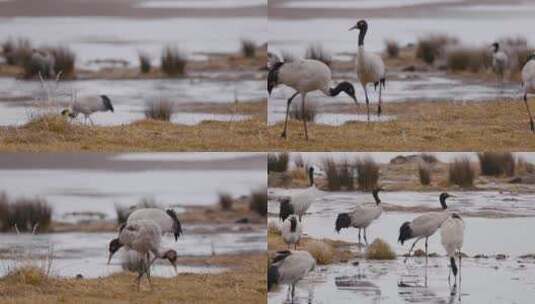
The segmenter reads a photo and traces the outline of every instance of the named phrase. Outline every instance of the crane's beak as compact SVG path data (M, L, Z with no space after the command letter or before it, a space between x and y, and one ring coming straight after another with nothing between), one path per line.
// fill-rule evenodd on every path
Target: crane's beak
M356 25L352 26L352 27L347 30L350 31L351 31L359 28L357 27L359 26Z
M111 253L110 252L107 263L109 265L111 261L113 254Z
M175 275L178 275L177 267L176 262L175 260L175 262L171 262L171 263L173 266L175 273Z

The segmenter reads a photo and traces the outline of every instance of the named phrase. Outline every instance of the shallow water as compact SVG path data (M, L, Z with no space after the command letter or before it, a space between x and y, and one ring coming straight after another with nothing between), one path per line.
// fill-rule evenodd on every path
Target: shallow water
M218 193L222 191L230 194L235 197L248 194L253 190L265 187L265 166L260 166L233 170L213 164L213 168L207 167L197 170L193 169L165 168L166 161L172 164L170 160L164 158L161 162L143 167L137 168L133 166L131 170L114 170L112 162L109 169L63 168L52 168L43 163L42 167L31 169L0 169L0 191L4 191L12 198L39 196L46 199L53 208L53 218L58 221L75 222L79 219L67 215L73 212L96 212L101 214L107 219L114 219L116 215L115 205L126 206L133 206L143 198L152 198L165 207L170 205L178 207L179 212L184 205L199 205L204 206L211 205L217 202ZM81 154L77 161L84 162L85 157ZM223 163L230 161L230 158L218 160ZM196 160L190 160L190 166L195 166ZM95 160L87 159L94 164ZM239 159L239 153L234 158ZM152 159L158 159L155 154ZM106 159L103 155L102 163Z
M247 1L239 0L198 0L194 1L190 0L147 0L137 5L140 7L149 8L202 8L206 9L227 8L243 7L256 6L267 7L267 0L245 0Z
M144 118L145 105L152 102L169 101L179 104L184 103L231 103L235 102L257 100L265 98L264 85L263 81L249 80L225 81L217 80L192 78L194 79L163 79L141 80L83 80L60 82L58 87L51 83L47 84L47 90L51 90L55 99L54 105L58 113L64 107L71 103L71 96L81 97L105 94L111 99L115 109L115 113L107 112L98 112L91 116L96 125L117 125L129 123ZM0 125L20 125L26 123L32 116L46 108L45 101L45 94L40 82L36 81L21 81L10 78L0 78L0 96L3 100L0 104ZM193 125L205 120L211 120L232 121L246 119L247 115L236 114L194 113L176 112L172 119L174 123ZM78 120L83 123L82 114Z
M319 8L334 9L338 8L343 9L362 9L391 8L412 6L425 4L442 3L448 3L463 2L463 0L407 0L403 1L395 0L356 0L350 1L346 0L326 1L291 0L283 2L280 6L290 8Z
M38 261L35 257L46 256L53 252L52 274L64 277L73 277L80 273L86 278L103 277L122 270L121 265L123 249L116 253L111 264L107 265L108 252L107 250L109 241L118 235L114 233L60 233L32 235L28 234L10 234L2 233L0 237L0 277L4 275L8 270L19 262L25 261L25 257L31 257ZM232 254L244 252L265 250L266 246L265 231L230 233L224 233L196 234L186 229L184 234L176 243L172 237L164 237L162 247L176 249L179 257L193 256L198 257L223 254ZM224 267L178 265L178 273L212 273L224 271ZM174 271L168 261L161 261L151 270L151 274L164 277L174 276ZM11 256L16 256L17 260L10 259Z
M98 68L88 62L99 59L117 59L126 60L130 66L138 66L138 52L142 51L148 54L155 64L159 61L162 49L166 45L177 46L193 59L204 59L197 53L204 52L222 52L227 53L238 52L240 48L240 40L244 38L251 39L259 44L267 42L267 18L261 18L187 18L167 18L153 19L131 18L87 17L17 17L13 18L0 18L0 37L25 37L30 39L34 45L68 45L76 54L77 66L89 68Z

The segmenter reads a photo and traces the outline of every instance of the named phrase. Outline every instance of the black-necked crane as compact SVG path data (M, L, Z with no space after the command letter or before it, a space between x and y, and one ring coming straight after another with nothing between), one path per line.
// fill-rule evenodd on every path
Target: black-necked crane
M330 68L324 63L320 61L311 59L300 59L289 62L282 62L280 61L272 63L268 74L267 87L268 92L270 95L274 87L281 84L288 86L296 91L287 101L285 121L284 129L280 137L286 138L287 134L287 126L290 106L292 101L297 95L301 94L302 104L301 111L305 114L305 100L307 92L320 91L327 96L336 97L340 92L344 92L352 98L357 105L357 99L355 95L355 90L352 84L346 81L340 83L334 87L331 87L331 83L332 77ZM305 133L305 137L308 141L307 121L303 119Z
M447 210L446 198L451 197L451 195L445 192L440 194L439 199L441 206L443 210L440 212L430 212L419 216L412 220L413 221L403 223L400 228L398 241L403 245L405 241L416 238L410 249L407 257L405 261L410 257L411 253L418 241L425 238L425 244L426 266L428 259L428 238L434 234L441 226L444 221L448 219L451 215Z
M369 122L370 118L369 99L367 89L367 85L372 83L376 89L379 86L378 108L377 113L379 117L382 112L382 91L385 87L386 78L385 67L383 60L379 55L366 51L364 47L364 41L368 28L368 23L364 20L360 20L353 26L349 30L359 29L358 44L358 49L355 61L355 67L357 75L365 94L368 119Z
M524 102L529 116L530 121L530 125L531 131L535 133L535 127L532 115L529 106L527 96L529 94L535 94L535 53L531 53L527 62L524 66L521 73L522 77L523 97Z
M114 108L109 97L106 95L101 95L97 96L89 96L78 99L68 108L63 110L60 114L68 116L73 119L77 117L81 112L84 116L84 123L88 120L94 125L94 123L90 116L91 115L96 112L105 112L109 111L114 112Z
M492 58L492 66L493 70L497 76L497 86L501 85L503 81L504 75L505 72L508 66L508 57L506 53L500 50L500 43L496 42L492 44L493 49Z
M463 220L457 213L453 213L452 215L445 220L441 227L441 243L445 250L450 261L451 268L451 272L453 272L455 279L455 287L457 284L457 274L459 271L459 280L461 277L461 266L462 254L461 250L463 246L464 241L464 237L465 225ZM457 254L459 261L459 267L458 269L455 260ZM448 282L450 282L450 271L448 277Z
M308 170L308 175L310 186L307 188L293 195L289 198L282 200L280 204L280 210L279 215L280 219L284 222L291 214L296 214L301 222L303 217L306 212L310 207L313 201L317 199L319 195L319 191L315 185L314 176L314 168L312 165Z
M308 251L292 251L289 250L285 251L279 251L272 260L270 268L268 270L268 291L270 291L273 286L280 284L288 284L289 293L291 296L291 303L294 303L295 293L295 285L309 273L315 269L316 262L313 256Z
M342 213L338 214L335 224L335 230L339 233L341 229L346 228L352 227L358 229L358 239L359 245L361 242L361 230L364 229L364 239L366 244L368 244L367 237L367 228L372 222L380 217L383 211L380 198L379 199L378 193L384 189L378 188L372 191L373 196L375 200L375 204L361 204L354 208L351 212L347 213Z
M128 249L137 251L144 259L145 267L143 268L147 270L145 272L150 283L150 268L154 261L159 258L168 260L173 266L176 274L177 270L176 266L177 252L172 249L165 249L161 247L161 237L162 233L159 225L153 221L149 220L137 220L126 224L126 225L119 234L118 242L120 244ZM138 290L143 273L139 273L137 280L138 286ZM155 257L150 262L150 256L151 252Z
M301 238L302 232L302 224L298 220L296 215L291 215L282 223L281 230L281 235L284 241L288 246L289 250L291 245L294 245L294 249L297 249L297 244Z
M170 209L165 210L158 208L141 208L134 211L128 216L126 224L123 224L120 228L120 233L128 223L141 220L148 220L152 221L158 225L162 234L173 233L176 242L182 233L182 229L181 224L174 210ZM122 246L118 238L117 238L110 241L109 248L109 254L108 265L110 262L112 257Z

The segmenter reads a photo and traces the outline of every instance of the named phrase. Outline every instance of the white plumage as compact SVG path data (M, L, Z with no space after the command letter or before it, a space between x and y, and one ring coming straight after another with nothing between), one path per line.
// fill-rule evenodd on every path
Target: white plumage
M336 221L335 225L335 229L338 233L342 229L352 227L358 229L359 245L361 241L361 230L364 229L364 239L367 245L368 244L367 237L367 228L372 222L380 217L383 211L383 208L378 193L383 189L377 188L372 191L375 201L375 203L371 204L361 204L356 207L349 213L342 213L338 215Z
M410 222L404 222L400 228L398 241L402 244L407 240L414 238L416 238L409 251L408 257L409 257L417 242L425 237L425 244L426 262L427 264L428 242L428 238L434 234L441 226L443 222L449 218L451 214L447 210L446 199L452 196L447 193L442 193L439 198L440 204L444 211L438 212L432 212L421 215L417 217Z
M308 251L279 251L275 257L273 258L271 266L268 271L268 290L271 290L272 286L279 284L288 284L293 304L295 293L295 287L296 283L305 277L309 272L313 271L316 265L316 261Z
M174 210L170 209L165 210L157 208L141 208L135 210L128 216L126 224L122 225L120 229L120 234L126 226L126 225L137 221L150 221L158 225L161 235L172 233L174 236L176 242L182 233L182 229L181 224ZM109 244L109 258L108 263L110 262L112 257L124 244L118 239L112 239Z
M313 201L317 199L319 195L319 191L316 187L314 180L314 168L310 167L308 171L309 178L311 186L293 195L288 199L281 201L280 208L279 216L283 221L287 219L289 215L294 214L298 215L299 221L302 221L302 218L313 202Z
M84 115L84 121L89 120L93 125L94 123L90 116L92 114L96 112L105 112L109 111L114 112L113 106L108 96L104 95L98 96L89 96L77 99L71 106L70 108L62 111L62 115L67 115L72 118L76 118L80 113Z
M458 255L459 261L459 272L460 274L461 262L462 258L461 251L464 241L464 237L465 225L463 220L458 214L454 213L446 220L444 222L441 227L441 243L445 250L450 261L451 269L454 274L456 284L457 280L457 267L455 261L455 255Z
M532 115L529 106L527 99L527 94L535 94L535 52L529 56L527 63L524 66L521 73L522 75L522 80L523 96L524 102L529 116L531 129L535 134L535 127Z
M496 73L497 77L497 83L500 84L504 81L503 80L504 74L508 66L508 57L506 53L502 51L499 51L500 47L499 43L495 42L493 45L492 63L493 71Z
M32 54L30 58L30 65L36 69L40 74L43 78L51 77L55 76L54 66L55 68L55 58L50 52L44 51L41 52L34 49Z
M281 135L284 139L286 137L287 125L289 113L289 108L293 99L301 93L302 103L301 109L305 114L305 98L307 93L318 90L331 97L337 96L342 91L348 95L357 103L355 92L353 85L348 82L339 83L336 87L331 88L331 70L326 64L318 60L306 59L299 59L299 60L288 62L278 62L272 63L268 76L268 92L271 93L272 89L278 85L283 84L297 91L288 99L287 104L285 123L284 129ZM306 139L308 139L308 135L306 119L303 119Z
M302 232L302 224L300 223L295 215L292 215L284 221L281 227L281 234L284 241L288 246L288 250L292 244L294 245L294 249L297 249L297 244L301 238Z
M370 118L369 99L367 89L367 85L371 83L376 87L379 86L378 111L377 113L379 117L382 112L382 89L385 88L385 75L386 75L384 62L380 56L366 51L364 47L364 39L367 32L368 26L367 22L364 20L359 20L350 30L358 29L359 31L358 49L355 61L355 68L359 81L361 84L365 94L367 108L368 122Z

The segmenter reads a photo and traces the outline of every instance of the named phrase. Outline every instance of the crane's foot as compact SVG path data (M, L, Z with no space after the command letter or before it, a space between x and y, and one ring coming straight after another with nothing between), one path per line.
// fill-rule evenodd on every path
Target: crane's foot
M530 127L532 132L535 133L535 125L533 120L530 120Z

